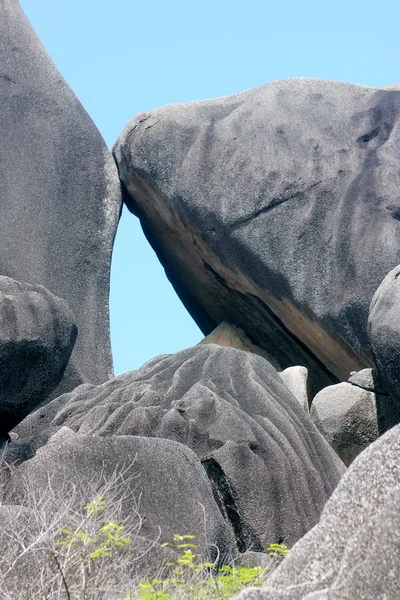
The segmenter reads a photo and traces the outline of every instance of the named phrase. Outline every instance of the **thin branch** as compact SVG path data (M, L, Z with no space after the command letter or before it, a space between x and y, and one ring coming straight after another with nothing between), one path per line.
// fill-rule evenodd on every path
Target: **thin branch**
M56 553L53 553L53 557L55 561L57 567L60 573L62 581L66 594L68 600L71 600L71 597L66 579L65 578L63 570L60 564L57 556Z

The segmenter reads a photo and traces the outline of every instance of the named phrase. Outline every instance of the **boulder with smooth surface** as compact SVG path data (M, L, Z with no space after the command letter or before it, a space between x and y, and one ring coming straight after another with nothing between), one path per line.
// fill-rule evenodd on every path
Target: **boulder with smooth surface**
M218 547L221 557L230 556L234 549L234 538L231 530L224 520L214 499L209 481L196 455L186 446L170 440L131 436L98 437L76 434L63 427L30 459L15 469L7 485L5 502L9 504L22 504L28 507L37 506L39 498L46 509L46 514L57 514L65 506L79 510L97 497L104 496L104 501L110 503L120 522L136 526L138 534L154 542L172 542L174 533L194 535L199 549L204 556L216 558Z
M390 271L379 286L372 300L368 318L369 334L379 382L383 389L391 395L400 408L400 288L400 265Z
M235 596L235 600L359 600L397 600L400 596L400 549L400 426L396 426L368 447L352 464L326 505L317 526L298 542L279 568L271 575L266 584L261 590L246 590Z
M280 370L297 364L308 368L313 395L325 386L347 379L351 371L372 366L372 353L367 331L368 308L375 290L386 273L400 261L400 209L398 200L400 147L399 138L400 90L380 89L347 83L309 79L286 79L235 95L212 100L174 105L139 114L125 126L114 148L128 208L140 218L144 230L183 303L206 335L224 320L242 329L253 343L263 348Z
M389 429L400 422L400 411L389 395L380 394L372 389L364 388L349 382L344 382L339 384L327 387L320 391L313 400L310 412L311 419L341 459L347 466L370 444ZM372 377L353 374L350 380L361 382L365 381L366 385L370 385Z
M308 390L309 386L308 377L308 372L306 368L301 366L290 367L279 373L283 381L288 388L297 399L307 414L309 413L309 405Z
M25 284L0 275L0 434L6 434L44 401L60 382L72 352L77 334L77 330L73 314L65 302L55 296L42 286Z

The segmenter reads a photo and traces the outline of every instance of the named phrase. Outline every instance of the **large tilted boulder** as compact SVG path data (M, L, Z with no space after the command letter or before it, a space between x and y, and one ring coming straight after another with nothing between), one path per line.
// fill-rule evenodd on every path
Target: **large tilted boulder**
M274 368L263 358L245 351L209 344L187 349L174 355L159 356L149 361L139 370L126 373L100 386L82 385L72 393L61 396L28 417L18 428L21 437L14 445L23 444L24 440L41 435L46 428L66 425L76 432L101 436L134 435L167 438L188 445L202 462L211 482L221 510L234 529L239 550L263 550L271 543L281 541L291 545L315 524L325 503L344 471L344 466L313 424L296 398L291 394Z
M246 590L234 598L243 600L397 600L400 596L400 511L400 426L396 426L367 448L352 464L324 508L319 524L297 543L279 568L273 573L262 590Z
M49 394L60 382L74 346L77 330L72 312L64 301L55 296L42 286L25 284L0 275L0 437L8 432L44 401Z
M400 408L400 277L400 264L388 273L374 294L371 304L368 318L369 334L380 385L388 392Z
M111 252L120 211L120 186L115 164L99 132L44 50L22 11L17 0L1 0L0 5L0 184L0 274L14 278L19 281L42 285L67 302L75 315L79 331L79 336L61 388L66 391L85 381L101 384L113 372L109 334L108 297Z
M116 520L136 527L137 535L157 543L172 542L174 534L194 535L199 551L205 556L215 559L219 551L221 556L229 560L234 550L234 539L232 530L224 520L214 499L210 483L196 455L186 446L170 440L133 436L123 436L97 437L89 435L77 435L63 427L59 432L52 436L46 445L39 449L34 457L15 469L7 485L4 503L25 505L29 508L41 508L49 515L65 514L65 521L73 511L78 511L98 497L102 497Z
M127 194L127 207L140 218L146 234L182 301L206 335L224 320L243 329L253 342L267 351L273 364L281 369L294 365L307 366L314 393L323 387L348 378L350 372L371 366L372 353L367 333L368 308L374 292L385 274L400 261L400 209L396 203L400 182L400 153L399 130L395 125L400 113L400 92L336 82L307 79L290 79L276 82L229 97L164 107L137 116L124 128L113 150Z

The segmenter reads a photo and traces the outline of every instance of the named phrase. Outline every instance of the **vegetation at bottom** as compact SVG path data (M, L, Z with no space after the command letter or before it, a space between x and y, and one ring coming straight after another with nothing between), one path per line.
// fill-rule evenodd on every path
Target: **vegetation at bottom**
M223 600L228 599L247 586L260 586L266 579L272 568L288 554L289 550L284 544L271 544L267 550L271 563L270 567L250 567L225 565L216 567L214 563L202 561L195 542L195 536L176 533L172 541L163 543L160 547L167 547L175 551L177 555L176 560L166 561L160 575L149 580L140 581L137 590L127 595L124 600ZM79 550L79 555L82 578L81 594L78 598L70 593L67 579L62 566L61 554L54 553L54 557L62 579L67 598L71 600L86 600L85 590L93 561L97 559L111 558L115 551L131 543L130 537L125 534L125 527L118 522L107 520L98 526L94 534L90 535L82 528L72 531L66 528L61 529L62 538L55 543L58 548L68 552L72 549ZM89 517L98 518L106 507L104 497L99 497L84 507Z
M35 499L29 507L19 507L20 515L12 515L12 532L5 522L0 523L0 539L8 543L0 569L0 600L25 600L28 591L30 600L155 600L226 600L247 586L260 586L290 550L282 544L272 544L267 550L267 567L248 567L233 563L221 566L221 561L204 562L193 535L176 533L171 541L160 544L159 540L149 540L140 533L143 523L138 504L133 509L137 519L124 520L119 482L116 477L114 491L108 486L103 494L94 494L94 500L81 508L77 508L76 497L63 493L56 496L62 510L56 514L52 513L48 501L49 492L39 500ZM34 497L30 489L29 498Z
M142 581L139 586L139 600L172 600L176 598L191 600L226 600L247 586L260 586L266 579L271 569L258 567L231 566L227 565L217 568L213 563L200 561L200 555L196 553L197 546L194 542L194 536L174 534L174 539L172 543L167 542L161 545L171 547L179 552L177 560L165 563L167 568L171 569L165 578L155 578L150 581ZM284 544L272 544L267 551L270 557L278 561L282 560L290 550ZM129 595L125 600L135 600L135 596Z

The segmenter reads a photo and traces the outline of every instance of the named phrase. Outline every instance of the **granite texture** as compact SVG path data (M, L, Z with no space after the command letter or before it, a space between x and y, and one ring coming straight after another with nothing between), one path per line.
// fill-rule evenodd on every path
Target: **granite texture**
M0 273L20 281L43 286L67 302L75 316L79 331L79 336L59 391L66 391L85 381L102 384L113 372L109 333L108 297L111 252L121 207L120 185L115 164L98 130L54 65L38 39L16 0L0 0L0 178L1 182L0 201Z
M269 353L271 362L281 370L292 365L304 365L309 371L312 394L332 383L347 379L350 372L372 366L372 353L367 330L368 308L375 290L386 273L400 262L400 207L398 200L400 147L398 121L400 109L400 91L313 79L286 79L228 97L163 107L136 116L123 130L114 148L128 208L139 217L145 232L182 301L206 335L224 320L242 329L253 343Z

